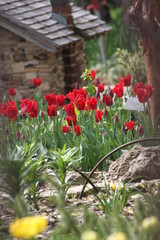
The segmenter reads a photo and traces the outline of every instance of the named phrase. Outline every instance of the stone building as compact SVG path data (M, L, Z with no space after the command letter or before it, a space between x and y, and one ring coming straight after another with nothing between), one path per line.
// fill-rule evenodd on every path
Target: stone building
M101 35L110 30L110 27L106 26L106 24L95 16L66 0L0 0L0 101L7 91L9 87L15 87L17 94L21 97L29 97L33 91L33 83L30 81L34 78L42 77L42 83L39 87L43 94L51 92L60 93L72 89L75 83L80 81L80 77L86 66L85 58L84 43L85 39L90 39Z

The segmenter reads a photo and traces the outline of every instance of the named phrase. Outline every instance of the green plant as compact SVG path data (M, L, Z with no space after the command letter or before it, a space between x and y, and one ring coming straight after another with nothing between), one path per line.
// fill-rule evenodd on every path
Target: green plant
M43 166L42 167L42 162L43 156L41 151L40 144L33 142L30 144L25 144L19 145L15 142L12 141L12 135L10 140L10 135L6 137L2 134L1 142L0 147L1 148L0 155L0 190L7 198L9 200L14 203L16 196L20 195L24 197L31 195L36 195L36 188L32 186L37 186L39 182L38 175L41 171ZM39 157L38 152L40 155ZM35 198L32 199L35 200Z
M119 71L119 76L122 76L126 74L131 74L137 82L141 82L145 83L147 80L146 70L145 65L143 54L141 50L140 49L137 51L133 53L131 53L128 51L124 49L117 49L116 53L117 55L117 67Z
M78 148L77 147L69 148L66 149L66 145L64 145L62 149L57 149L56 151L52 150L49 151L48 162L45 166L50 168L51 169L53 174L56 176L58 181L61 185L64 190L65 190L68 188L66 180L66 175L69 170L73 169L82 158L82 157L80 158L76 156L75 155L78 150Z
M124 181L123 180L119 180L116 184L116 182L112 182L109 184L105 177L106 176L103 176L105 184L105 191L104 195L101 191L97 197L99 201L99 206L100 210L104 211L106 216L107 216L115 212L117 213L121 213L126 205L131 195L135 194L138 191L134 188L130 188L132 187L127 188Z
M54 197L54 202L62 216L62 220L60 225L55 228L51 234L47 239L68 240L77 239L75 240L92 239L91 235L95 237L93 239L104 240L108 239L139 240L158 240L160 239L159 235L160 231L159 208L160 201L159 195L160 193L159 188L153 190L153 186L151 189L153 191L143 195L145 200L139 199L137 204L135 208L135 217L132 221L128 221L123 215L115 211L111 213L109 217L108 216L102 217L98 216L90 211L88 206L86 207L82 206L78 209L74 207L67 208L65 207L64 194L61 190L60 186L51 179L48 179L52 185L56 189L59 194ZM80 222L77 220L81 217Z
M117 83L118 82L120 77L129 74L133 76L134 81L146 83L147 81L147 77L145 63L143 54L141 50L142 49L136 49L138 50L134 52L130 52L126 49L124 49L116 48L116 49L112 56L108 60L105 64L101 64L99 63L95 65L96 69L98 70L99 74L98 73L99 78L104 79L103 82L108 85L109 84Z
M131 36L130 31L126 27L123 21L123 8L121 7L116 7L111 4L110 5L110 12L111 18L110 22L106 22L112 27L112 30L108 32L105 36L105 44L106 48L107 62L111 59L112 55L115 53L117 48L124 49L128 50L130 52L137 51L138 49L138 34L135 34ZM86 52L87 64L90 67L96 66L100 64L101 62L99 40L97 39L95 40L86 41L85 48Z
M138 34L135 34L131 36L130 32L125 25L123 21L123 8L121 7L116 7L116 8L112 5L110 3L110 11L111 19L110 23L109 23L112 28L112 29L106 36L107 55L109 57L111 57L118 47L122 49L126 49L130 51L134 51L137 50L138 44Z

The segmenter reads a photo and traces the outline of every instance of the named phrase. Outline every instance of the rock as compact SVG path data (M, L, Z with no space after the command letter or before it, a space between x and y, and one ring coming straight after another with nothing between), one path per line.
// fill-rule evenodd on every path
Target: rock
M35 60L32 60L24 62L24 66L25 68L29 68L34 66L40 63L38 62L40 61Z
M37 78L37 74L35 69L34 68L33 72L28 72L25 74L25 78L28 80L32 80L33 78ZM29 69L26 71L31 71ZM34 71L35 71L35 72L34 73Z
M23 62L19 62L21 63L16 63L12 64L12 67L13 73L23 73L24 71L24 66Z
M42 92L46 91L50 91L51 89L49 82L44 82L46 83L42 83L38 88L37 86L37 90L41 91Z
M66 176L66 182L72 184L72 185L74 184L78 185L76 184L80 185L78 184L84 184L85 179L77 172L73 171L69 171ZM98 177L99 177L99 172L94 172L92 176L92 180ZM87 177L89 176L90 172L83 172L83 174L87 176Z
M67 192L68 197L69 196L73 196L72 195L76 197L79 197L81 192L83 188L83 185L78 185L80 186L74 186L69 188ZM84 196L89 196L87 195L92 194L94 193L95 195L95 190L93 188L89 183L85 189ZM95 186L98 188L102 189L100 190L104 189L104 183L97 183Z
M133 149L127 151L127 152L123 153L121 157L114 162L109 166L108 174L112 177L117 178L121 178L125 180L128 180L133 179L137 177L143 178L145 177L151 180L154 179L159 179L160 177L160 146L148 147L143 147L139 145L136 145Z

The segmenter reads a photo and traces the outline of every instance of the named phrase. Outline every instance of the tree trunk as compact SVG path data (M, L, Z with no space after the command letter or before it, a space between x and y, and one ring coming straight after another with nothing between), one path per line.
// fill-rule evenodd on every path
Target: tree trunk
M132 0L122 0L123 14L123 19L124 23L127 28L135 26L133 22L129 17L127 13L127 9L128 9L130 5L131 7Z
M142 37L142 41L141 41L144 51L144 55L145 59L146 67L148 82L153 88L157 87L157 89L153 94L152 98L150 100L152 123L155 124L155 122L158 116L160 116L160 4L159 0L135 0L132 6L129 8L128 13L131 18L137 26L139 29ZM159 119L159 123L160 125L160 121Z

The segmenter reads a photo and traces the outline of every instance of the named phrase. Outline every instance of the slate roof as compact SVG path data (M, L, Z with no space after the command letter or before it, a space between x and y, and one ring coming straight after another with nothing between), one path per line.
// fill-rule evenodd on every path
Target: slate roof
M60 47L64 47L69 44L79 40L81 37L90 38L103 34L112 28L108 27L104 21L102 21L95 16L71 3L72 11L72 15L74 23L74 31L67 28L56 21L51 19L52 11L50 0L0 0L0 26L1 26L28 40L49 51L53 51Z

